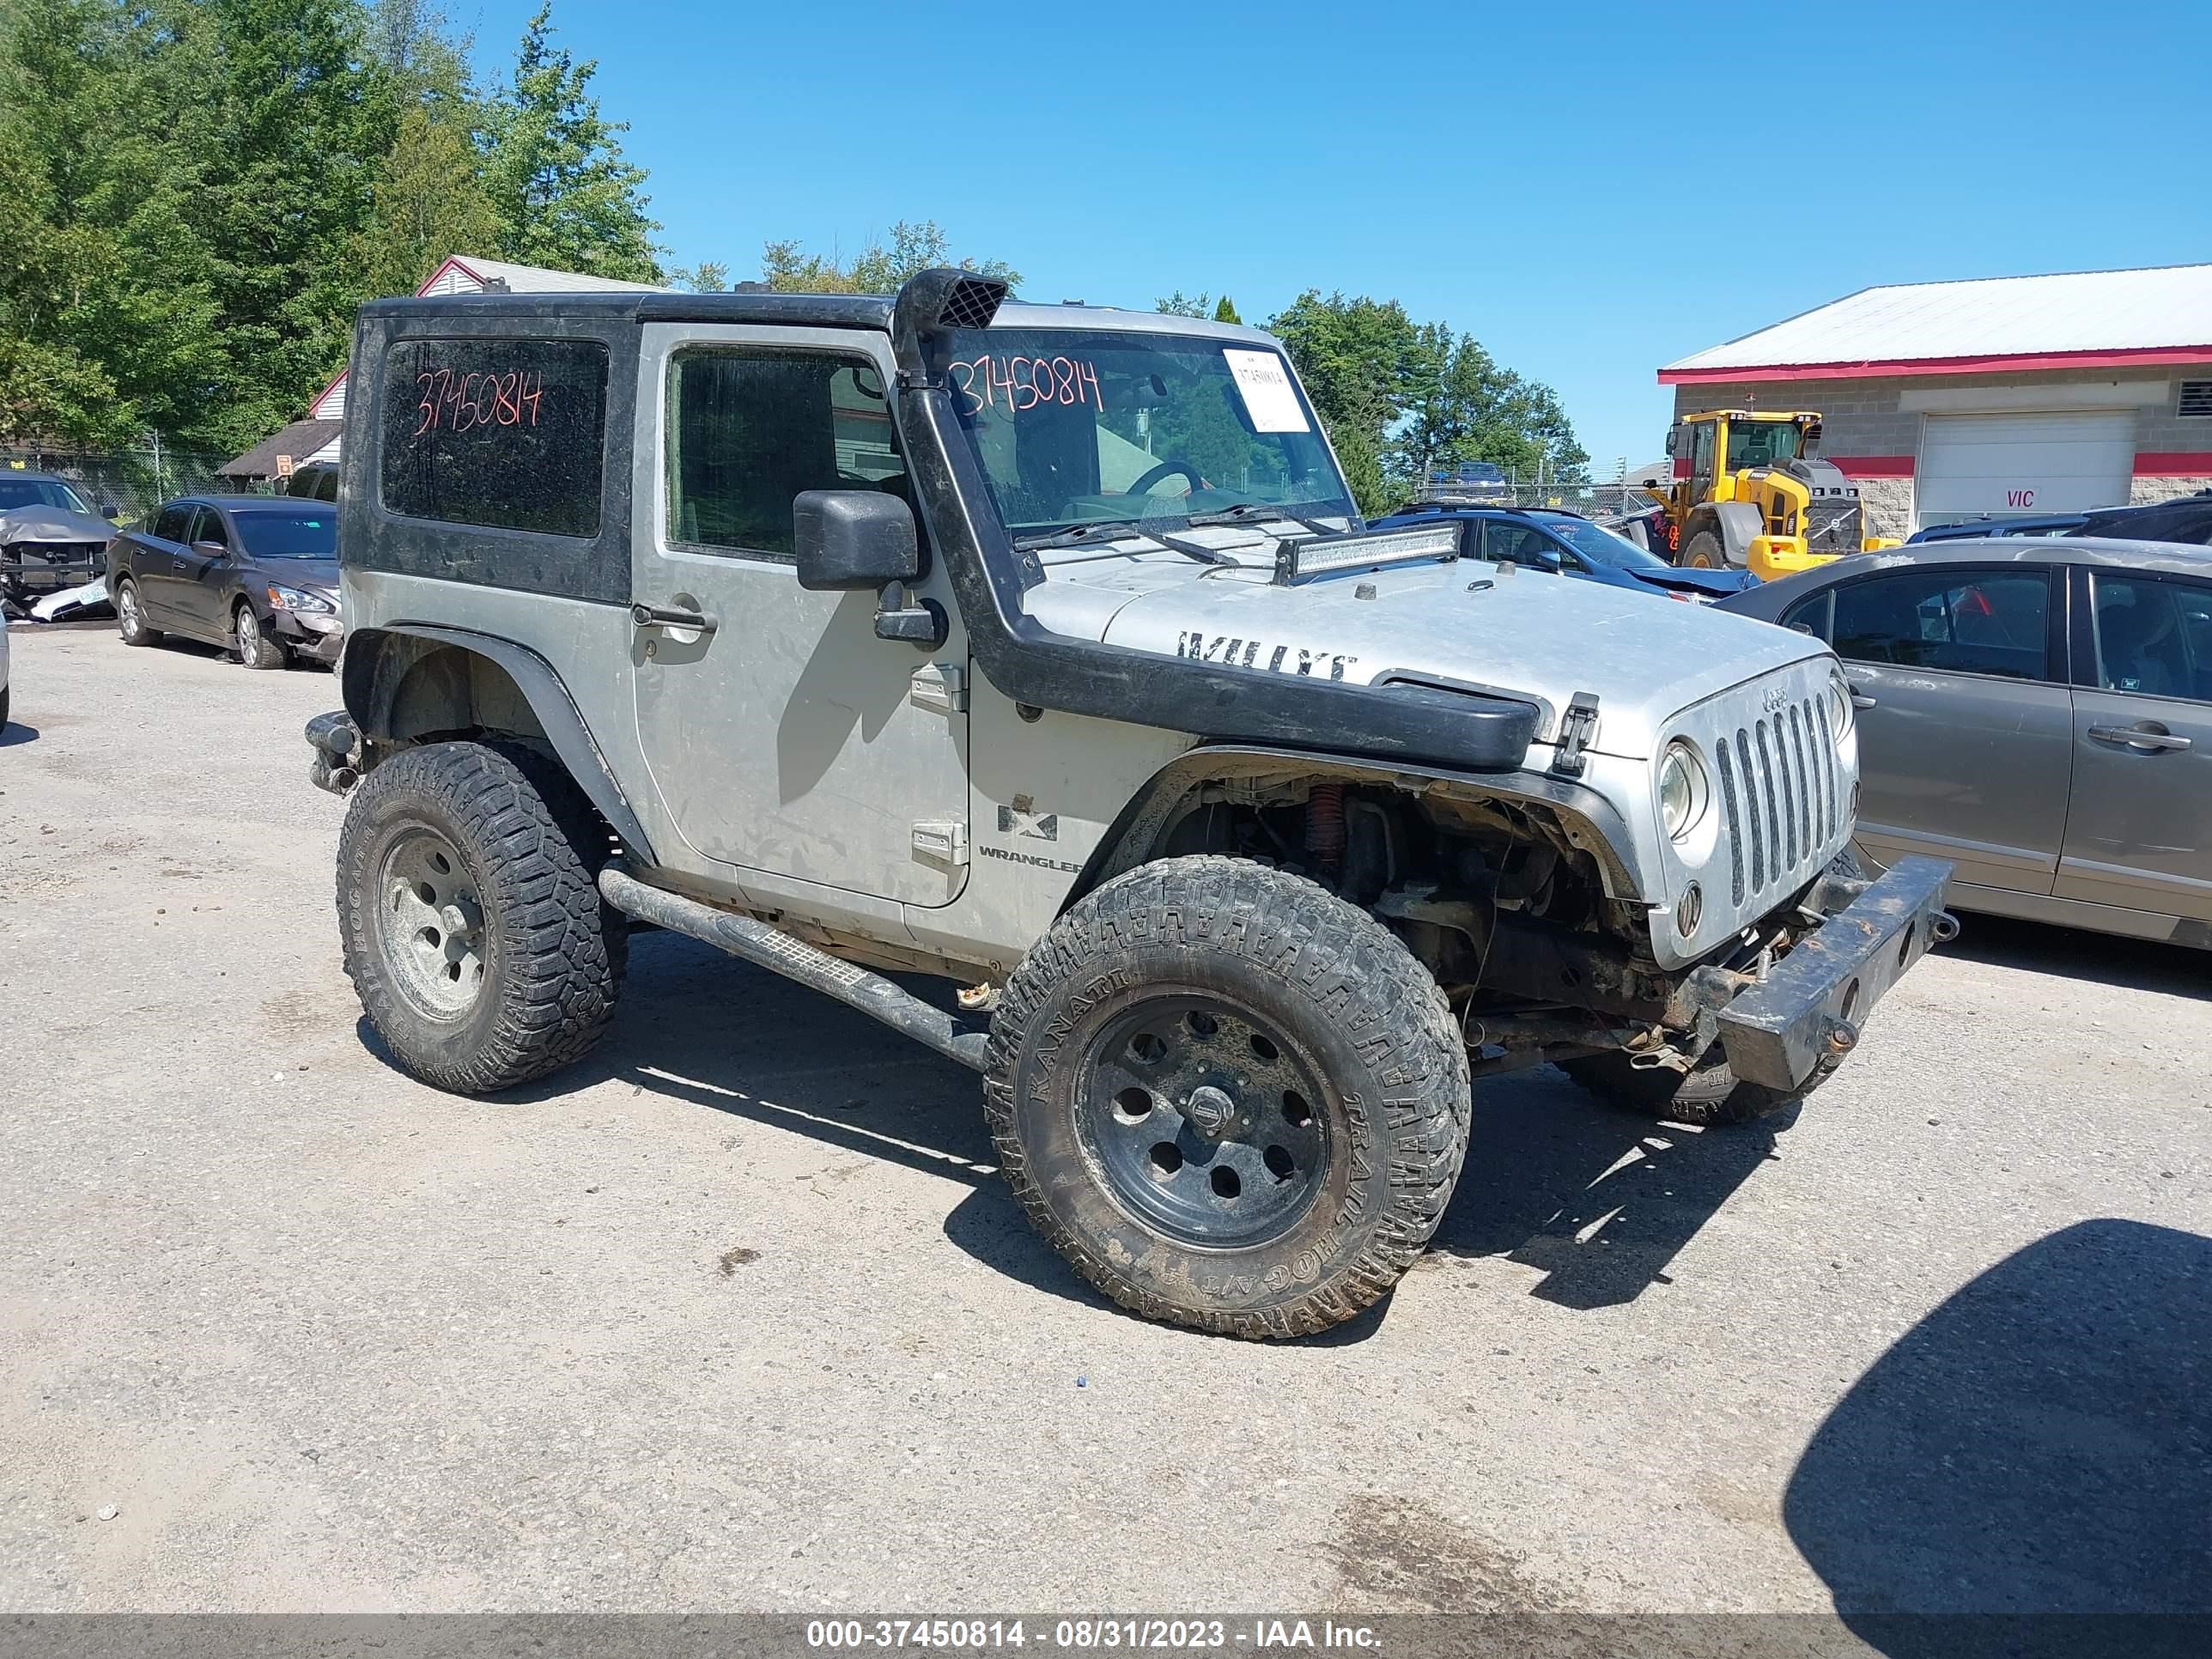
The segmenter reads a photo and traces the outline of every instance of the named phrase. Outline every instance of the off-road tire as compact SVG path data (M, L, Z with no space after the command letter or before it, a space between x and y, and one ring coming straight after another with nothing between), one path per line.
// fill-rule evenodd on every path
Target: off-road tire
M270 625L262 621L253 611L250 603L240 602L233 612L232 653L244 667L256 671L270 671L284 667L288 659L289 652Z
M471 1096L492 1092L538 1079L583 1057L604 1035L615 1009L627 953L626 919L602 901L595 882L611 848L605 826L559 766L523 746L459 740L406 749L369 772L354 792L340 839L337 895L346 970L376 1031L406 1071L440 1088ZM404 991L374 908L381 902L383 862L392 844L419 825L456 849L481 901L484 979L471 1006L457 1018L434 1018Z
M1773 1115L1807 1097L1833 1073L1818 1070L1802 1087L1787 1092L1737 1079L1716 1046L1711 1059L1685 1074L1668 1067L1635 1068L1626 1053L1613 1053L1560 1062L1560 1069L1580 1085L1610 1105L1665 1121L1700 1127L1747 1124ZM1867 872L1848 845L1828 866L1829 873L1864 880Z
M1150 1318L1243 1338L1283 1338L1326 1330L1376 1303L1417 1259L1441 1218L1467 1152L1470 1079L1462 1036L1434 980L1396 938L1366 915L1304 878L1242 860L1207 855L1165 860L1130 872L1079 902L1027 955L1007 981L993 1020L984 1089L987 1116L1003 1171L1034 1225L1085 1279L1124 1308ZM1216 996L1253 1012L1311 1058L1324 1097L1316 1115L1323 1146L1310 1200L1278 1235L1232 1249L1193 1247L1117 1200L1077 1127L1077 1100L1111 1030L1133 1010L1182 992Z
M1683 568L1724 571L1729 568L1724 547L1718 536L1710 531L1701 531L1689 538L1684 544L1679 563Z
M161 632L146 625L143 619L143 597L138 594L135 582L127 578L118 583L117 601L118 631L123 643L129 647L146 647L158 644L163 636ZM124 601L126 592L131 598L127 605Z

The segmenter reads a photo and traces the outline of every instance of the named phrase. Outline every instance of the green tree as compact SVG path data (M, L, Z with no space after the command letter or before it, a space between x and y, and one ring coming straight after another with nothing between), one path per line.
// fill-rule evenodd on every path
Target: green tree
M1171 295L1155 300L1155 310L1158 313L1198 319L1211 315L1212 297L1203 292L1194 296L1187 296L1178 288Z
M1442 323L1416 324L1399 303L1309 290L1267 325L1284 343L1332 437L1363 511L1372 512L1405 499L1425 470L1464 460L1490 460L1519 477L1579 477L1588 461L1553 390L1498 365L1473 337L1458 335Z
M693 293L719 293L729 291L726 264L708 261L690 269L680 269L669 273L669 279L673 285Z
M367 47L371 58L398 85L404 98L426 106L437 118L466 125L477 118L478 100L466 60L472 43L469 36L456 30L444 10L430 0L371 0L366 27Z
M873 238L848 266L835 256L809 252L796 240L771 241L763 250L763 278L774 291L783 292L890 294L917 272L939 266L956 266L1017 286L1021 275L1003 261L951 258L948 236L933 220L895 222L889 244Z
M214 293L214 263L197 216L204 203L204 176L191 143L196 101L205 98L213 70L179 36L188 17L157 3L127 9L111 0L42 0L0 12L0 437L46 435L94 444L133 441L147 426L203 439L223 423L220 392L231 374Z
M534 14L520 42L511 83L499 92L487 112L486 186L501 222L500 254L515 261L617 279L657 283L661 275L652 234L660 228L647 214L646 172L624 159L619 141L628 124L605 121L588 89L597 63L579 64L552 45L550 3Z
M358 258L362 288L371 296L412 294L447 255L500 247L501 220L480 176L481 158L467 131L434 114L431 106L419 102L407 108L400 118L397 136L373 190L373 218L362 240Z
M1400 419L1421 362L1421 333L1399 303L1307 290L1266 325L1282 341L1334 446L1363 513L1383 511L1394 499L1384 467L1388 430Z
M1226 324L1241 325L1242 319L1230 298L1224 294L1219 300L1212 313L1213 320Z

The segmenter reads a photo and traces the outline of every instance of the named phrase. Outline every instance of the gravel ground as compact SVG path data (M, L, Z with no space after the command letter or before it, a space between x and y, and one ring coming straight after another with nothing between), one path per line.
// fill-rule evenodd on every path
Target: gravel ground
M984 1610L2212 1608L2212 1099L2207 957L1980 920L1885 1002L1852 1064L1792 1122L1699 1135L1606 1112L1548 1068L1481 1088L1468 1171L1433 1252L1386 1305L1323 1341L1255 1346L1151 1327L1105 1307L1035 1241L991 1167L975 1079L854 1014L682 939L641 938L614 1036L586 1066L523 1097L470 1103L420 1087L378 1057L338 964L331 884L342 804L307 785L301 721L337 700L327 673L249 674L194 647L126 651L106 629L16 629L13 726L0 749L0 1608L66 1610L782 1609Z

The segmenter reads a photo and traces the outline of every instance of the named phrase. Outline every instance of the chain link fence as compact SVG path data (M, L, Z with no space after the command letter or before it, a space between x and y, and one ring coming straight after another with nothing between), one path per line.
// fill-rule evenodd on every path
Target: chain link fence
M1492 480L1436 474L1419 482L1414 498L1420 501L1453 501L1481 506L1563 509L1606 524L1648 513L1657 503L1657 495L1627 480L1601 483L1519 479L1503 474Z
M125 524L134 522L167 499L186 494L235 493L235 485L215 471L228 457L192 453L151 445L143 448L103 451L0 445L0 480L12 471L44 471L68 479L100 516Z

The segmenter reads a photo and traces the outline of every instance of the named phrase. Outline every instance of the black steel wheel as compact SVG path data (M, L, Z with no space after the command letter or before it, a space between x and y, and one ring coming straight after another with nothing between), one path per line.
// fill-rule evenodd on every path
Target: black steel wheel
M1233 858L1201 856L1166 860L1127 873L1075 904L1009 977L994 1018L984 1098L1002 1169L1034 1224L1078 1272L1122 1306L1152 1318L1242 1337L1285 1337L1326 1330L1382 1298L1421 1252L1441 1217L1466 1152L1469 1104L1466 1049L1440 989L1400 940L1370 916L1304 878Z
M1235 1249L1264 1243L1290 1229L1325 1186L1330 1148L1324 1122L1311 1103L1325 1099L1326 1084L1316 1060L1279 1025L1219 994L1174 987L1125 1011L1102 1030L1075 1096L1076 1124L1085 1155L1114 1200L1135 1218L1193 1246Z

